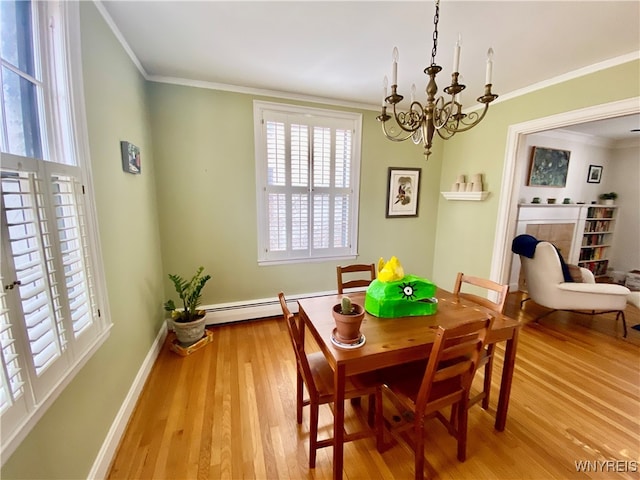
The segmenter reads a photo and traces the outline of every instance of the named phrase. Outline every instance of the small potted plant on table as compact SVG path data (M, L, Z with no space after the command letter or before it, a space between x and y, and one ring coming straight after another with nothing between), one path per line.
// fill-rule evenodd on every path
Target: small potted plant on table
M364 315L364 310L363 306L352 302L350 298L346 296L341 299L341 304L335 304L332 311L336 325L336 339L345 344L356 343L360 338L360 328Z
M205 316L206 312L197 308L200 304L201 298L201 292L206 283L212 277L209 275L202 275L204 269L201 265L193 277L188 281L179 275L169 274L169 277L173 283L176 291L183 305L182 309L178 309L172 299L168 300L164 305L165 310L171 312L171 316L173 328L180 346L187 347L194 344L204 337L205 333Z

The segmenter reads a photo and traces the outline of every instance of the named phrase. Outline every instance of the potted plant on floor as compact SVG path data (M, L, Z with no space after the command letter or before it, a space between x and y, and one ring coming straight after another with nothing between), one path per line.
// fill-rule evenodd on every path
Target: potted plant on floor
M198 309L201 299L201 292L206 283L211 277L210 275L202 275L204 269L201 265L193 277L189 281L178 275L168 274L182 303L182 308L177 308L173 300L171 299L164 303L164 307L166 311L171 312L172 325L178 341L182 347L187 347L195 343L204 337L205 333L205 311Z
M341 303L334 305L332 313L336 324L336 337L340 342L348 344L357 342L360 338L360 328L364 315L364 310L363 306L352 302L348 296L342 298Z

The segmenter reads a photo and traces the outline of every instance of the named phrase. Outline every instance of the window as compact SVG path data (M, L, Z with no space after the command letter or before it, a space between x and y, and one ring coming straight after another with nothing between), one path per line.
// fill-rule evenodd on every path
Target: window
M0 312L0 409L2 433L2 459L6 459L74 375L104 340L109 328L103 297L104 282L99 257L87 151L85 146L83 105L78 101L72 104L69 92L74 91L78 100L83 87L77 83L79 64L79 20L77 3L14 1L3 0L0 4L0 25L2 33L0 51L2 90L0 104L2 162L0 172L1 225Z
M262 264L356 256L357 252L357 239L361 116L357 114L276 104L256 101L254 107L258 212L258 262Z

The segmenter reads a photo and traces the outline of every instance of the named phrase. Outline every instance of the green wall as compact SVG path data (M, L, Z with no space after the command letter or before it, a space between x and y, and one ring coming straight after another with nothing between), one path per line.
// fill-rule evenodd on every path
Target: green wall
M640 61L634 61L540 90L491 106L485 119L471 130L443 143L443 157L440 189L448 191L459 174L484 173L486 189L491 192L490 196L483 202L447 201L443 200L439 203L432 276L434 282L445 287L452 287L458 271L485 277L489 277L493 251L505 156L508 126L565 112L640 96Z
M335 290L335 261L289 265L257 266L257 239L253 107L255 96L190 87L153 83L150 87L150 107L157 173L163 264L166 272L188 275L201 263L213 277L203 294L203 304L207 304L275 297L280 289L288 294ZM426 164L419 148L410 143L395 144L383 138L375 112L361 110L363 122L358 261L369 263L395 254L410 272L427 276L431 272L435 219L437 210L440 161L437 154ZM418 218L385 218L388 166L422 167L422 185Z
M86 478L111 425L160 327L164 314L161 303L163 296L162 268L154 176L155 172L149 123L145 81L108 28L92 2L81 2L82 55L91 160L98 216L100 238L106 275L110 311L113 324L109 338L69 385L5 464L0 472L2 479L79 479ZM120 140L130 141L142 149L142 175L131 175L121 171Z
M107 341L60 396L0 471L3 479L85 479L115 417L163 321L162 301L173 291L165 278L167 272L189 274L201 263L214 277L205 290L204 304L272 297L281 289L289 294L335 289L335 262L259 267L256 262L255 178L252 105L255 96L148 82L144 81L91 2L81 2L83 64L91 157L101 241L113 328ZM447 142L437 142L430 160L426 163L418 146L388 142L382 136L375 112L361 111L363 118L359 243L359 261L371 261L397 254L408 272L426 276L446 287L452 285L455 272L461 269L488 276L502 175L507 127L512 124L578 108L638 95L638 61L495 105L480 126ZM385 219L387 167L422 167L422 184L418 218ZM484 172L491 197L483 202L445 202L440 196L460 173L470 174ZM119 141L127 140L142 148L142 175L132 175L121 172ZM602 85L616 85L601 95Z

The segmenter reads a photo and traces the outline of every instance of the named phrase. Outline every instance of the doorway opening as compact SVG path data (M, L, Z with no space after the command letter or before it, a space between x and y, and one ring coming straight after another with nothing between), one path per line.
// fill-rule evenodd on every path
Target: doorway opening
M587 122L640 113L640 96L628 99L563 113L510 126L508 132L507 137L503 175L492 259L490 278L495 279L501 283L509 282L512 260L511 243L516 230L520 181L523 169L527 167L517 159L523 158L523 149L527 147L524 140L526 135Z

